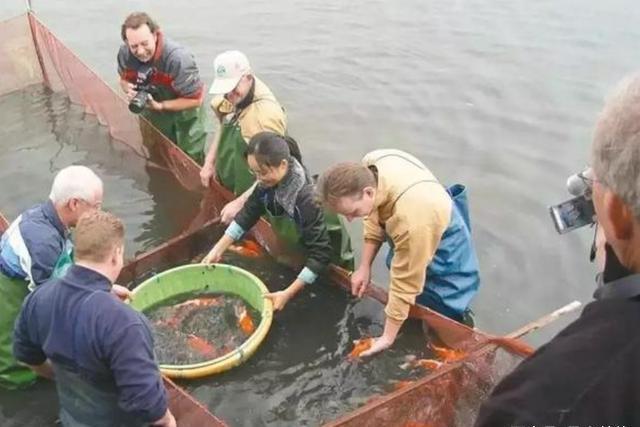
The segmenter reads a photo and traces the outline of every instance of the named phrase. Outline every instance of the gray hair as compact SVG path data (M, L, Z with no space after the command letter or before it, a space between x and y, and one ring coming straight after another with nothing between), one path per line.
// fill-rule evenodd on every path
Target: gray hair
M93 199L95 193L103 188L102 180L89 168L85 166L73 165L62 169L57 173L54 179L49 197L53 204L64 203L73 198L89 201Z
M597 179L617 195L631 208L636 220L640 221L640 73L626 78L620 83L607 100L603 109L597 121L594 133L592 149L592 164Z

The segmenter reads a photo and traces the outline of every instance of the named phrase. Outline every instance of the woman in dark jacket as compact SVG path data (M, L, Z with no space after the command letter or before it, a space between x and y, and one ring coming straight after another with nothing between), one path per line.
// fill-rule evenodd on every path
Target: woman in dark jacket
M257 184L247 202L226 230L224 235L215 245L204 259L203 263L214 263L220 260L225 250L254 226L262 215L268 216L271 221L278 218L288 221L297 229L296 238L304 248L307 256L305 265L291 285L282 291L266 294L272 301L276 310L282 309L290 299L306 285L313 283L331 261L333 250L323 210L316 202L313 183L299 160L299 152L282 137L272 132L262 132L251 138L247 147L247 160L250 171L256 176Z

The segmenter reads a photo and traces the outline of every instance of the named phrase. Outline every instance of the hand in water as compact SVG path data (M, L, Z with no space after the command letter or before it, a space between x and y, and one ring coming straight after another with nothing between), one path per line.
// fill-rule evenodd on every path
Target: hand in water
M351 290L353 296L362 297L366 291L370 283L370 277L371 273L370 268L363 267L359 267L351 276Z
M360 357L365 357L373 355L383 351L390 347L394 342L387 340L384 336L380 336L382 337L375 338L371 346L368 350L364 351L360 354Z

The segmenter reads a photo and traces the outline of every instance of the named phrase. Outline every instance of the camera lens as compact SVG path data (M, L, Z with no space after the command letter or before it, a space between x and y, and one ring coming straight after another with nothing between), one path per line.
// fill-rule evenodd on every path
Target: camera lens
M146 103L148 98L148 94L145 90L141 90L133 97L129 103L129 109L132 113L139 114L142 112L146 105Z

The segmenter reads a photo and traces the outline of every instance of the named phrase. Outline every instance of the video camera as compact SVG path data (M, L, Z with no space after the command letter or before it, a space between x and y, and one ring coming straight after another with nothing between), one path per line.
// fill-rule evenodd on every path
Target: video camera
M596 215L592 197L593 172L590 167L581 172L570 176L567 181L567 188L569 193L576 197L550 207L549 210L556 229L558 233L563 234L584 226L594 224L596 220Z
M153 95L156 91L156 87L150 83L155 72L155 68L149 68L144 71L138 71L138 73L135 85L135 89L138 93L129 101L129 109L132 113L139 114L143 111L146 105L149 95Z

